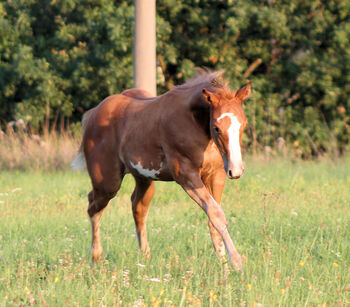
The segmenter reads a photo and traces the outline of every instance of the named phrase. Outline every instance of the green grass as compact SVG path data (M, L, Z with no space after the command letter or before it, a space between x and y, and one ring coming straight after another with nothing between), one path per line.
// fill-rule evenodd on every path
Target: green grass
M246 161L246 174L241 180L227 181L222 202L229 223L229 231L237 248L245 260L243 273L232 272L226 279L223 267L219 264L212 247L207 226L207 217L175 183L157 183L155 197L152 203L148 220L148 230L152 256L150 261L144 260L138 251L129 199L134 185L132 178L127 177L117 197L111 201L102 219L102 243L104 248L103 263L92 266L88 252L90 245L90 224L86 213L87 199L90 183L86 173L69 171L54 173L32 172L1 172L0 180L0 306L40 305L55 306L110 306L114 305L133 306L172 306L204 305L208 306L345 306L350 304L350 159L345 159L334 163L326 162Z

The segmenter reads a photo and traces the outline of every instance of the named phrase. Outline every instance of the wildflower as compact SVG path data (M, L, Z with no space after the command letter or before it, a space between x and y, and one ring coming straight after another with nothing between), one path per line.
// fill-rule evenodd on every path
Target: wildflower
M251 290L252 286L251 284L247 284L247 289L250 290Z
M278 279L276 280L280 279L280 271L276 270L275 273L274 277L276 278L274 279Z
M27 298L29 298L30 303L33 303L31 304L35 303L35 300L33 295L31 295Z
M299 264L299 266L304 266L304 262L302 261L300 261Z
M56 276L54 280L55 284L56 283L59 281L59 277Z
M334 262L333 265L333 267L338 267L340 265L338 263Z
M28 287L26 285L25 290L28 296L30 293L31 293Z
M281 294L284 294L285 292L285 288L282 288L281 290Z
M157 278L151 278L148 280L155 282L161 282L161 280Z

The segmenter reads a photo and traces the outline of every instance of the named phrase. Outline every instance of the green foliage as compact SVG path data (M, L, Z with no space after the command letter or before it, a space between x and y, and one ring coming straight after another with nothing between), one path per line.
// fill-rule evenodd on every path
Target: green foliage
M160 74L158 88L160 94L189 78L197 66L226 70L232 87L236 89L248 79L253 80L254 94L246 106L250 124L245 138L247 145L256 150L261 146L273 146L280 137L306 157L333 150L343 152L350 140L350 5L348 0L322 1L318 0L262 1L250 0L246 1L160 0L157 4L157 57ZM0 116L2 121L22 118L36 128L46 122L56 123L58 118L69 118L71 122L79 120L83 111L95 105L106 96L132 87L133 1L49 0L40 1L28 0L1 1L0 2Z
M16 0L0 4L0 32L4 34L0 46L0 96L1 118L8 120L15 118L22 118L33 126L38 127L45 120L53 120L56 116L79 118L83 110L90 108L106 96L131 86L132 82L132 37L133 9L127 1L115 6L114 1L70 1L66 0L56 1L39 1Z

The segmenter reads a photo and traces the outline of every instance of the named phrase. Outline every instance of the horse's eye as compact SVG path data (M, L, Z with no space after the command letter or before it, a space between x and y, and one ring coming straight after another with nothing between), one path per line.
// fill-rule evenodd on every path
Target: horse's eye
M220 129L218 127L214 127L215 132L219 134L221 133Z

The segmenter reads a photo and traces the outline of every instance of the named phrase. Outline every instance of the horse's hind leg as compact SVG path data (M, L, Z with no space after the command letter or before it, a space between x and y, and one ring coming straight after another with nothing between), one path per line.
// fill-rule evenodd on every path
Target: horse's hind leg
M115 195L105 195L97 190L95 189L90 192L88 197L89 199L89 203L88 212L90 219L92 231L92 241L90 250L92 259L93 261L97 261L101 259L103 250L101 245L100 238L100 220L103 212L109 201Z
M225 182L226 175L224 170L221 170L207 178L202 178L203 182L210 193L218 204L220 204ZM219 232L215 228L209 220L208 224L213 245L217 255L219 257L220 261L224 260L226 255L225 248L222 238Z
M131 198L132 202L132 210L136 228L136 232L140 248L145 257L149 259L151 256L148 240L147 238L146 221L150 203L153 197L155 188L154 187L154 182L146 179L135 178L136 186Z
M97 184L94 177L95 176L91 176L93 184L93 190L89 193L88 198L89 199L88 214L89 215L92 229L92 242L90 251L93 261L97 261L101 259L103 250L101 245L100 238L100 220L103 212L105 208L108 204L110 200L115 196L119 189L123 178L123 175L120 173L116 173L119 174L112 177L103 177L106 178L110 178L110 181L103 180Z

